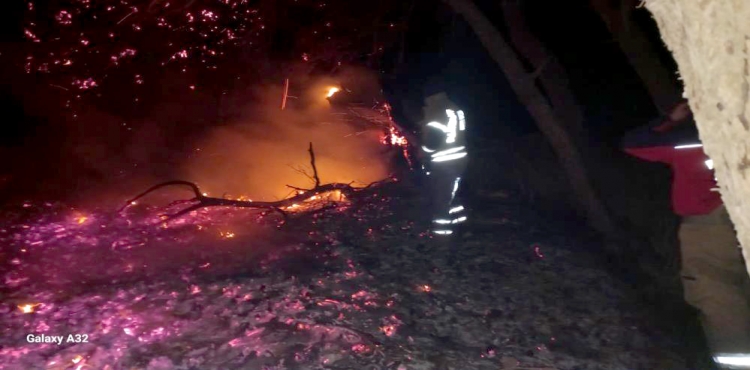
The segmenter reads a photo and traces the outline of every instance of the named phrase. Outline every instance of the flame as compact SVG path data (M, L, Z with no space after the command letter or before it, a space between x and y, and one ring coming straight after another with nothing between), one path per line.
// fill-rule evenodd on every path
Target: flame
M34 309L42 304L39 303L35 303L37 304L30 304L18 305L17 307L24 313L32 313L36 310Z
M79 355L76 355L71 361L75 364L77 364L83 360L83 356Z
M307 211L318 208L331 203L340 203L347 202L346 196L339 190L334 190L318 194L316 195L311 195L309 198L305 199L298 203L294 203L291 205L284 208L287 211ZM305 191L298 191L297 194L300 195L305 194Z
M394 126L390 126L387 134L382 139L383 144L405 147L408 145L408 141L405 136L402 135Z
M331 87L328 89L327 98L333 97L332 96L341 90L339 89L341 88L336 87Z

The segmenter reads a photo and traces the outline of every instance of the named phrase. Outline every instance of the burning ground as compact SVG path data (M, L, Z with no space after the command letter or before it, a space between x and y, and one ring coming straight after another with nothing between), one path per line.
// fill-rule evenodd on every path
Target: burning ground
M425 236L419 189L409 178L360 193L356 201L338 202L320 210L294 216L279 230L277 217L236 209L210 208L165 224L154 209L136 207L121 215L105 211L72 210L61 204L25 204L5 210L2 240L5 263L0 361L6 369L536 369L625 369L680 368L680 358L671 354L674 344L650 327L646 311L599 267L595 258L571 247L578 241L557 230L541 228L535 216L509 201L513 196L494 198L492 207L475 208L473 217L483 220L455 251L431 244ZM87 335L87 343L27 343L26 335Z

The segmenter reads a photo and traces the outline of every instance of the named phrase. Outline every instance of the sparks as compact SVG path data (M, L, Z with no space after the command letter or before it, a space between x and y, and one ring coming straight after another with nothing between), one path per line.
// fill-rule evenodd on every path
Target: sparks
M405 136L402 135L394 126L390 126L387 133L383 138L382 143L388 145L404 147L408 146L408 141Z
M73 85L77 87L81 90L88 90L94 88L98 86L98 84L94 79L90 78L83 80L74 80Z
M36 35L30 30L29 29L25 29L24 32L25 36L29 39L34 42L40 42L40 41Z
M67 26L72 24L72 17L71 13L66 10L61 10L56 16L55 18L57 22L61 25L63 25Z

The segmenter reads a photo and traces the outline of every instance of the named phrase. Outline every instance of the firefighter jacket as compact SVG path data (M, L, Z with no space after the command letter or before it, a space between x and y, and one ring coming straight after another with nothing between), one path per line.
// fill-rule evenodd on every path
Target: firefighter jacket
M697 130L691 125L686 126L682 125L665 132L659 132L655 129L662 121L654 121L649 125L641 127L627 133L622 140L623 149L630 155L649 161L667 163L673 171L672 188L672 208L675 213L682 216L691 216L708 214L717 209L722 203L713 172L713 162L704 152L701 144L698 139Z
M422 132L422 151L425 165L429 168L435 168L443 163L455 161L464 158L468 155L465 136L466 124L465 113L452 103L443 92L430 96L425 100L424 117Z

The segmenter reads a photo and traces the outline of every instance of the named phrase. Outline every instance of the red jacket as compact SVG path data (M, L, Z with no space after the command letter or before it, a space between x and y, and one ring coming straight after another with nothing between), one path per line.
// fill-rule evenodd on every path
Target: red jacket
M719 207L722 203L720 193L710 190L717 187L714 177L714 171L707 166L706 162L709 158L703 151L703 147L684 148L676 149L679 145L698 143L697 132L694 127L684 126L680 129L675 129L668 132L658 132L654 129L659 122L656 122L629 132L623 139L624 150L629 154L645 160L665 163L671 166L673 172L672 191L672 206L675 213L682 216L702 215L707 214Z

